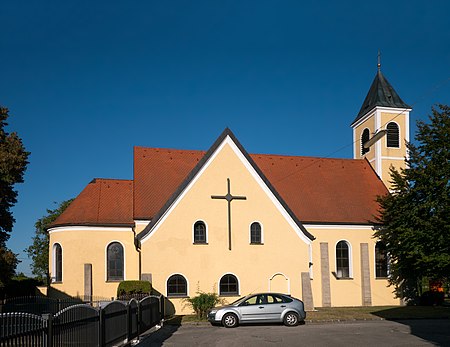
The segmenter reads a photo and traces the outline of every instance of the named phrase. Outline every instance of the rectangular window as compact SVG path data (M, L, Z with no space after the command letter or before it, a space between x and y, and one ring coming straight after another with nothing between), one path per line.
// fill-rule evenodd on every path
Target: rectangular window
M382 242L377 242L375 249L375 266L376 278L387 278L388 276L388 257L386 247Z

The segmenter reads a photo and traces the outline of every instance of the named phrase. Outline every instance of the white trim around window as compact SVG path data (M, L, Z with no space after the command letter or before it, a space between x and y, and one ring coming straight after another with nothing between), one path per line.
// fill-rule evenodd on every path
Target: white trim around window
M197 245L198 244L208 244L209 241L208 236L208 225L204 220L200 219L197 219L192 225L192 243ZM202 222L205 226L205 243L199 242L195 242L195 224L199 222Z
M256 220L253 220L249 225L249 242L250 244L259 245L259 244L263 245L264 243L264 230L263 225L260 221ZM260 227L261 235L261 242L259 243L252 243L251 236L251 227L253 224L254 223L258 223Z
M387 275L386 277L377 277L377 246L379 242L382 242L379 240L377 241L376 241L373 247L373 270L374 278L377 279L388 279L390 276L390 262L389 255L386 250L386 259L387 265L386 269Z
M63 249L61 243L57 242L55 242L52 247L52 267L51 282L54 283L62 283L63 281L64 272L63 271ZM57 244L61 249L61 279L57 281L56 278L56 266L57 268L56 261L56 248Z
M189 296L189 290L190 286L189 285L189 281L187 277L181 273L176 272L178 273L173 273L169 275L166 279L165 284L165 289L166 297L175 298L178 296L179 297L184 297ZM173 276L179 276L183 277L186 282L186 294L181 295L177 295L171 294L169 296L168 289L168 280Z
M241 284L240 278L234 273L228 272L223 274L222 274L219 279L217 283L218 283L218 290L219 296L230 296L232 295L222 294L221 293L220 286L221 280L224 276L229 275L230 275L234 276L237 280L237 292L236 296L240 296L240 282Z
M386 148L401 149L402 147L402 143L401 128L399 124L395 121L391 120L384 127L386 131L388 131L388 125L392 123L396 124L398 131L398 141L399 145L398 147L392 146L388 146L388 136L387 132L384 140L385 149Z
M340 278L345 279L349 278L352 279L353 277L353 272L352 247L351 243L348 240L344 239L340 239L335 243L334 248L335 271L335 274L338 275L337 259L336 255L337 245L341 241L346 243L348 247L349 273L349 277L337 277Z
M122 246L123 250L123 280L125 280L127 279L126 274L126 249L124 245L121 241L117 240L111 240L111 241L107 243L104 250L105 268L105 282L115 282L113 281L108 281L108 246L115 242L119 243Z

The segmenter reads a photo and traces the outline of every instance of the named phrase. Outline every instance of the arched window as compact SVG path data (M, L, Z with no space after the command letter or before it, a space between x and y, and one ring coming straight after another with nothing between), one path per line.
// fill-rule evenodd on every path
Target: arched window
M220 280L219 291L219 295L230 296L235 296L239 295L238 292L238 282L237 278L233 275L232 274L228 274L223 276Z
M388 259L386 245L382 242L380 241L376 243L375 248L375 268L376 278L384 278L388 277Z
M176 274L169 277L167 281L167 296L187 296L187 282L183 275Z
M361 138L361 155L363 155L370 151L370 148L364 148L364 143L365 143L369 140L370 136L370 132L369 129L365 128L362 133Z
M53 248L54 252L53 255L54 259L53 260L54 264L53 268L54 272L54 282L62 282L62 248L60 244L56 243Z
M107 281L120 281L124 279L124 253L123 246L118 242L113 242L108 245L107 250Z
M391 147L398 148L400 147L399 134L399 129L398 125L394 122L390 122L387 126L387 147Z
M350 278L350 257L349 246L347 242L345 241L339 241L336 246L336 274L338 278Z
M253 244L261 244L262 242L262 234L261 227L260 223L256 222L253 222L250 226L250 243Z
M207 242L207 237L206 226L204 222L202 221L197 221L194 225L194 243L198 244L206 244Z

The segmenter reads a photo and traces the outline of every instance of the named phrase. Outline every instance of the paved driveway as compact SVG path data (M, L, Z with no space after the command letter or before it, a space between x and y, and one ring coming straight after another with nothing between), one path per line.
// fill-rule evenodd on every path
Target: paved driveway
M261 325L243 326L233 329L229 329L202 324L198 325L186 324L182 326L167 325L142 340L138 345L139 347L170 346L255 346L259 347L268 346L349 346L354 347L361 346L365 347L374 346L380 347L391 346L450 346L450 320L413 320L397 322L387 321L363 321L322 324L312 323L292 328L285 327L281 325Z

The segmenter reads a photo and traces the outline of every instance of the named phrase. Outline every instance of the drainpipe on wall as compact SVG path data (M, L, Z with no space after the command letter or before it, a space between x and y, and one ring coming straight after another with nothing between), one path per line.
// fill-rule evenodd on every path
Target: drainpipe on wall
M132 228L134 235L134 243L136 250L138 253L138 279L141 280L141 245L139 240L138 240L136 236L135 227Z

